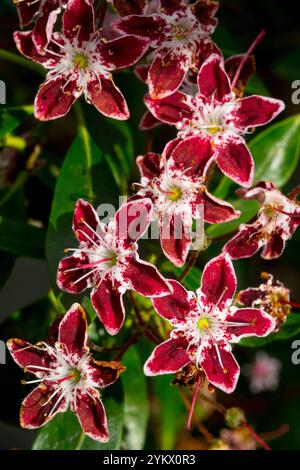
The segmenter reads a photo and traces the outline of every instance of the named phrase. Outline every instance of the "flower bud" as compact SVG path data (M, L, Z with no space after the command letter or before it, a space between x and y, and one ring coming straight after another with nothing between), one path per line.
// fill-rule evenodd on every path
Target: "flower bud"
M243 410L237 407L232 407L228 409L227 410L225 414L225 422L229 428L234 429L239 428L242 424L246 422L246 418L244 413Z

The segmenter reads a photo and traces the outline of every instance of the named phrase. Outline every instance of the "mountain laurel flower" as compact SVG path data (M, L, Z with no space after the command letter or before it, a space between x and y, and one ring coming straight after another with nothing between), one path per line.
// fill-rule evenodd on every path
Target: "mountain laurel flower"
M109 438L106 415L99 391L114 383L126 368L119 362L96 361L91 357L87 343L87 321L85 312L79 304L73 304L69 311L65 314L58 327L57 341L53 344L43 342L33 345L21 339L10 339L7 344L9 350L15 362L28 373L36 377L24 383L38 385L23 401L20 414L20 420L22 428L33 429L42 427L55 417L58 413L65 412L70 408L77 416L84 433L93 439L102 442L107 442Z
M271 260L279 257L284 250L286 241L291 238L300 223L300 205L297 201L286 196L279 191L273 183L269 182L261 182L251 189L247 191L241 189L237 190L237 194L242 198L246 200L255 199L259 202L260 208L256 219L253 223L240 225L238 234L231 239L223 248L229 254L232 259L237 259L250 257L254 255L259 249L263 248L261 255L264 259Z
M160 316L169 321L174 328L171 332L169 339L155 348L151 356L145 363L144 370L146 375L151 376L175 373L190 363L202 368L211 384L227 393L233 393L238 380L240 369L231 351L230 343L237 343L241 338L249 336L265 336L274 330L275 322L273 318L261 310L252 308L245 308L239 309L232 305L237 283L232 261L227 254L223 253L209 262L204 269L200 288L195 293L189 292L177 281L169 281L173 288L173 293L166 297L152 300L154 308Z
M77 294L82 292L88 288L92 288L91 299L94 308L108 333L114 335L118 333L124 322L125 313L123 302L123 294L129 289L134 290L146 297L158 297L169 294L171 289L169 284L152 264L139 260L137 242L147 230L152 219L153 205L150 199L146 198L123 204L116 214L115 218L110 220L107 225L101 223L97 214L89 203L81 199L77 201L74 212L73 225L73 231L80 244L78 248L65 250L66 252L73 251L72 256L67 257L60 261L57 274L57 284L60 289L70 293Z
M58 16L67 4L69 0L15 0L20 22L22 28L31 24L34 23L32 34L32 39L36 48L42 52L49 42L52 35L54 26Z
M243 371L244 375L248 377L249 381L249 385L250 391L254 394L260 393L266 391L274 391L278 388L280 379L281 362L274 357L272 357L264 351L261 351L257 353L253 362L244 366Z
M186 5L184 1L170 0L163 0L160 4L157 12L149 15L129 15L114 22L113 27L126 34L134 34L149 39L151 43L153 61L148 74L147 81L152 99L160 99L170 95L176 91L182 83L188 70L197 66L199 60L199 56L207 50L207 45L212 43L210 36L214 31L217 24L215 17L218 7L218 3L210 0L198 0L194 5Z
M224 58L218 54L211 54L207 60L202 64L197 77L199 92L194 96L185 94L179 91L166 98L153 100L150 96L145 98L146 105L155 118L165 123L175 125L178 131L178 137L184 138L191 135L204 135L209 136L213 147L215 160L221 171L232 180L242 186L248 187L252 184L254 172L254 162L243 136L252 131L254 127L264 125L276 117L284 108L284 103L280 100L256 95L240 98L232 91L230 79L225 70Z
M239 292L237 296L238 303L243 306L257 308L261 309L272 316L276 321L276 331L285 322L291 310L290 299L290 290L283 285L280 281L274 279L273 275L266 273L262 273L261 276L265 282L261 283L259 287L256 288L252 287L246 289Z
M211 147L209 138L205 136L192 136L183 140L177 139L168 143L162 155L151 153L138 157L137 162L142 178L138 195L151 198L154 206L153 218L159 221L161 246L164 253L176 266L184 265L193 241L192 231L193 227L193 221L201 219L212 224L228 221L238 217L240 213L233 208L230 204L219 199L210 194L205 183L207 170L211 164L213 151Z
M132 35L123 36L107 42L95 27L94 9L88 0L69 0L67 7L63 16L63 33L56 32L52 34L48 45L41 54L35 45L31 31L15 32L14 37L18 49L23 55L40 64L48 70L45 82L41 85L35 100L35 117L43 121L55 119L66 115L75 101L83 94L89 104L93 104L103 115L120 120L128 119L129 113L126 102L121 92L115 85L112 78L112 72L135 64L145 53L150 42L146 39Z

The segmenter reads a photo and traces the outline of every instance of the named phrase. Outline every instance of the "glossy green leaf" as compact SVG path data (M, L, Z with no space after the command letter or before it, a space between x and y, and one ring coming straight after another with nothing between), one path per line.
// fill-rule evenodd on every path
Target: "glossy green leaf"
M113 177L106 161L101 151L90 138L85 129L81 129L65 158L58 177L51 210L49 227L47 236L46 251L54 289L56 285L55 279L57 267L60 259L65 256L64 248L78 246L72 230L72 220L75 203L80 197L92 203L96 209L101 203L112 204L116 209L118 190ZM70 304L74 297L67 302Z
M21 256L25 256L33 258L44 258L44 252L46 233L45 229L38 228L0 215L0 248L8 252Z
M110 433L110 438L109 442L104 444L91 439L83 434L75 414L70 412L59 414L48 424L41 429L33 445L33 450L117 450L121 447L123 431L124 412L123 395L120 381L114 385L103 391L102 395L108 421L108 425Z
M171 384L173 377L172 375L166 375L164 376L159 376L151 379L155 393L157 396L157 403L155 409L155 419L157 420L159 428L156 431L156 436L159 440L157 447L159 449L165 450L174 449L175 444L178 437L178 433L182 430L186 417L185 409L177 387Z
M284 340L289 339L295 336L300 334L300 314L295 313L291 313L287 318L286 322L280 327L279 331L268 336L264 338L259 338L255 337L245 338L241 340L239 344L246 347L256 348L264 346L278 340Z
M124 389L125 407L125 428L126 432L125 437L125 444L127 449L134 450L138 450L143 449L146 438L147 427L149 416L149 405L146 380L143 370L143 364L138 349L133 345L122 358L122 363L127 367L126 371L122 376L122 380Z
M33 113L33 106L29 105L28 106L16 107L0 107L0 138L4 137L5 135L10 133L14 131L20 124L24 119Z
M255 161L255 175L254 184L262 180L270 180L279 187L284 186L288 181L294 172L298 162L300 154L300 113L277 123L269 127L258 135L248 144Z

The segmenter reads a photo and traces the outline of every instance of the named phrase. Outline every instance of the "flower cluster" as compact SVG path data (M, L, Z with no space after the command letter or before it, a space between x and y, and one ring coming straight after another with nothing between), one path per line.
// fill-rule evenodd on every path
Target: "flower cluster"
M170 336L156 347L143 368L147 376L175 373L183 374L177 383L183 383L185 369L228 394L234 391L239 377L239 367L230 346L246 336L266 336L277 328L287 315L278 313L278 302L289 300L289 295L270 277L264 287L241 291L235 300L245 307L239 308L233 303L237 282L232 259L251 257L262 247L262 258L273 259L282 254L286 241L290 239L300 222L300 207L296 199L284 195L270 182L262 182L251 188L256 168L245 137L256 128L272 121L285 107L281 100L263 96L244 96L246 84L255 69L251 54L233 56L226 60L211 37L217 25L218 1L200 0L192 3L181 0L135 1L110 0L119 17L107 27L92 0L19 0L17 4L21 26L34 28L15 32L14 39L21 54L44 67L48 73L35 98L35 117L40 120L52 120L66 115L75 101L82 95L105 116L121 120L129 119L129 111L124 97L113 81L112 72L138 64L134 72L147 84L148 92L144 100L148 109L140 128L148 129L164 123L175 127L177 134L160 153L149 152L136 158L141 177L137 193L119 208L114 218L104 225L90 203L80 198L74 208L73 231L79 245L65 250L69 255L59 262L56 285L63 291L77 295L90 289L91 303L107 333L115 336L125 323L124 294L129 290L151 299L154 310L170 327ZM99 390L113 383L125 369L119 362L98 362L91 357L87 343L87 320L82 307L75 303L60 321L55 341L33 345L18 339L9 340L8 345L15 362L37 378L28 382L39 384L24 401L21 410L21 425L27 428L36 428L45 424L58 413L71 408L77 415L84 432L95 440L107 441L109 432ZM209 186L215 164L223 174L242 187L236 193L245 200L256 199L260 206L256 220L240 226L237 234L226 243L221 253L205 265L200 288L195 293L186 290L180 282L165 278L154 265L138 257L138 242L154 220L159 222L162 252L177 268L184 265L193 246L195 221L217 224L240 218L240 213L230 203L214 196Z

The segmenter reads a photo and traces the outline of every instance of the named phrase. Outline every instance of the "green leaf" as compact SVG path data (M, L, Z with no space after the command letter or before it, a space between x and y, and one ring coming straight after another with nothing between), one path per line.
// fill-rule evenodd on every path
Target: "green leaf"
M94 109L89 106L85 113L85 117L91 137L101 150L104 156L107 161L113 175L118 186L119 192L123 195L128 194L128 185L134 164L135 153L133 139L130 128L127 122L114 120L102 116Z
M292 338L300 333L300 314L295 313L291 313L287 318L286 322L281 326L278 332L270 334L270 335L264 338L250 337L252 338L245 338L240 341L239 345L247 347L255 348L262 347L274 341L281 340L286 340Z
M295 115L271 126L259 134L248 144L255 161L255 175L254 184L262 180L270 180L279 187L284 186L288 181L294 172L298 162L300 154L300 114Z
M189 290L193 291L200 287L201 274L201 270L198 267L194 266L189 272L184 279L182 283ZM172 273L174 278L177 280L185 269L185 265L183 268L178 268L173 265L170 261L164 261L162 265L161 266L161 270L165 273Z
M33 113L33 108L32 104L27 106L17 107L0 107L0 138L4 137L5 135L10 133L14 131L20 124L24 119Z
M80 197L92 203L96 209L100 203L110 203L116 208L118 190L113 177L106 161L101 151L93 142L85 129L81 128L66 156L58 176L51 210L49 227L47 235L46 248L46 253L53 282L53 286L56 290L56 281L55 281L57 266L61 258L65 256L63 248L79 246L72 231L72 220L75 203ZM72 303L70 298L68 304Z
M110 433L110 439L108 443L104 444L91 439L83 434L77 418L74 413L68 412L57 415L51 422L41 429L33 445L33 450L116 450L120 449L122 441L124 414L123 396L122 391L121 382L118 382L108 389L103 391L103 400L108 420L108 425Z
M0 216L0 248L16 255L44 259L44 250L46 234L45 230L2 216Z
M157 448L164 450L169 450L174 449L178 434L182 428L186 415L183 403L179 394L178 388L170 383L172 379L172 375L167 375L163 376L159 376L152 379L155 392L158 401L156 407L156 418L159 424L159 427L155 434L161 439Z
M144 446L146 438L147 427L149 416L149 408L147 388L146 379L143 373L143 364L138 350L134 345L126 353L121 360L127 368L126 372L122 376L122 380L124 389L125 403L125 425L126 433L125 438L126 448L130 450L141 450Z

